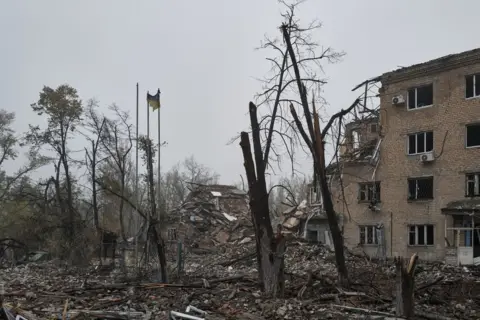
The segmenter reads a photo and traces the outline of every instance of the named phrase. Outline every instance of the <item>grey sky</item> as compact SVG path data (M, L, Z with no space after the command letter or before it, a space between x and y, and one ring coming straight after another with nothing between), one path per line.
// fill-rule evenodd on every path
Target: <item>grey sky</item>
M162 89L162 140L169 142L162 154L162 166L164 170L193 153L198 161L221 173L221 182L228 183L239 180L239 174L243 173L242 156L238 143L227 147L226 142L243 129L248 129L247 107L254 94L260 90L260 84L252 78L262 76L269 67L262 52L254 51L265 34L276 35L280 20L280 7L275 0L211 1L105 1L84 0L80 1L1 1L0 6L0 107L17 113L17 130L26 130L29 123L38 123L39 117L31 112L30 104L36 101L43 85L54 87L66 82L76 88L83 100L94 97L105 107L113 102L135 114L135 83L140 82L141 122L145 133L145 92ZM452 1L437 0L407 1L310 0L299 10L299 16L305 23L316 17L325 24L317 40L322 44L347 52L344 61L326 68L329 83L325 87L325 96L331 106L329 113L349 105L358 96L350 90L365 79L396 68L480 46L473 38L477 25L480 2L472 0ZM151 121L151 132L156 137L156 121Z

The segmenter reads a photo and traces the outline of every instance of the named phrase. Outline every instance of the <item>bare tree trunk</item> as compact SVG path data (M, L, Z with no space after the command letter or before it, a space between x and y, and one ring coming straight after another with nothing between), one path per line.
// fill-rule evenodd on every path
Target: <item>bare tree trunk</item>
M240 144L244 159L244 163L249 187L250 207L255 231L257 255L257 262L259 269L259 273L265 294L268 296L276 297L283 286L283 276L280 274L283 269L283 259L285 248L285 242L275 238L274 236L269 213L268 195L265 178L265 167L260 138L260 130L257 115L257 107L251 101L249 107L252 130L252 136L255 158L255 165L253 158L248 133L242 131ZM257 173L255 176L255 167Z
M91 141L92 147L91 172L92 184L92 199L93 205L94 225L96 230L98 231L99 229L99 212L98 205L97 192L96 165L97 161L96 158L97 154L95 144L93 140Z
M416 264L418 260L418 257L415 253L409 260L408 264L406 264L404 259L398 256L395 260L395 264L397 276L396 281L396 315L402 317L409 319L414 316L414 275Z
M320 130L319 123L319 118L315 109L314 112L314 126L316 146L317 169L316 172L317 173L323 200L323 205L328 219L329 227L332 236L332 240L334 245L336 262L339 282L342 286L347 287L349 286L348 275L348 271L346 265L344 253L344 246L343 237L340 230L336 214L334 208L327 180L325 169L325 158L323 140Z
M119 217L120 228L121 236L125 242L127 238L126 238L124 222L124 203L123 197L125 197L125 174L126 173L122 172L121 183L121 188L120 192L122 196L122 198L120 198Z
M313 120L309 107L306 89L303 84L295 52L291 42L288 26L284 24L282 28L283 37L287 47L294 71L309 134L306 133L292 105L291 112L296 124L312 154L314 161L315 174L318 178L322 195L324 208L327 217L332 238L334 245L336 261L339 282L343 287L348 287L348 274L344 254L344 248L343 237L339 227L330 192L328 185L325 169L324 136L320 129L318 115L313 104ZM327 127L331 126L331 122ZM334 116L331 120L336 118Z
M156 206L154 185L153 162L152 144L151 140L147 140L147 164L149 187L150 201L151 211L149 219L150 219L150 229L148 233L152 232L153 240L156 244L157 252L160 264L160 270L161 274L162 282L167 282L166 258L165 251L165 246L163 238L161 234L157 230L156 226L158 223L156 216L157 209ZM148 236L147 237L147 241L149 241Z

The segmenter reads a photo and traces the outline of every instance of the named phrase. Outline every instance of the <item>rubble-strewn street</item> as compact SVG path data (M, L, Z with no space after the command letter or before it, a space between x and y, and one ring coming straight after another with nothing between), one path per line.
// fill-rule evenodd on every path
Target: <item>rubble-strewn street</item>
M1 270L1 277L4 284L4 305L30 319L62 318L64 311L71 319L105 318L114 319L166 319L170 310L183 312L189 304L208 312L207 319L368 319L387 319L394 314L394 302L395 268L391 262L374 262L359 255L347 254L352 285L349 291L342 291L335 286L336 270L332 253L322 246L292 241L288 246L286 258L286 286L284 299L264 299L257 284L256 262L252 254L254 250L253 243L242 246L224 245L218 253L199 255L188 254L185 267L186 274L172 284L146 283L125 279L122 273L115 271L106 274L94 269L84 270L58 268L54 263L32 264ZM431 319L478 319L480 315L480 271L472 268L447 266L443 264L427 264L419 263L416 276L416 314Z

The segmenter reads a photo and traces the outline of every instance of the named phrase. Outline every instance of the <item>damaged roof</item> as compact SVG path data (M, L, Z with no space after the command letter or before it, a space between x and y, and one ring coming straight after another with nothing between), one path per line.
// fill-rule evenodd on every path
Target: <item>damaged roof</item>
M191 190L187 197L187 201L191 201L192 199L201 196L211 197L209 196L218 197L223 197L246 198L247 194L245 191L241 190L234 186L230 185L225 185L216 184L212 185L195 185Z
M425 76L433 73L453 69L465 65L480 63L480 48L474 49L455 54L451 54L431 60L406 67L404 67L388 72L381 75L381 79L382 83L391 83L401 81L410 78Z
M217 244L246 241L251 241L253 232L253 226L250 220L250 213L248 203L248 198L246 193L233 186L223 185L196 185L194 189L191 191L183 205L169 213L169 225L184 230L185 236L187 242L194 242L203 246L211 247Z
M442 213L446 214L451 213L463 213L461 214L472 212L480 212L480 199L463 199L465 200L460 200L449 202L446 207L441 209Z

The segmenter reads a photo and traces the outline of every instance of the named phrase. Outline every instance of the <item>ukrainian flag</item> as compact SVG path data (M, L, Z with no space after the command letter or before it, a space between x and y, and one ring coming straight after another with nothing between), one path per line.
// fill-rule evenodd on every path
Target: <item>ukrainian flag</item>
M152 111L154 111L160 108L160 90L158 89L157 93L154 95L150 95L147 91L147 102L150 107L152 107Z

